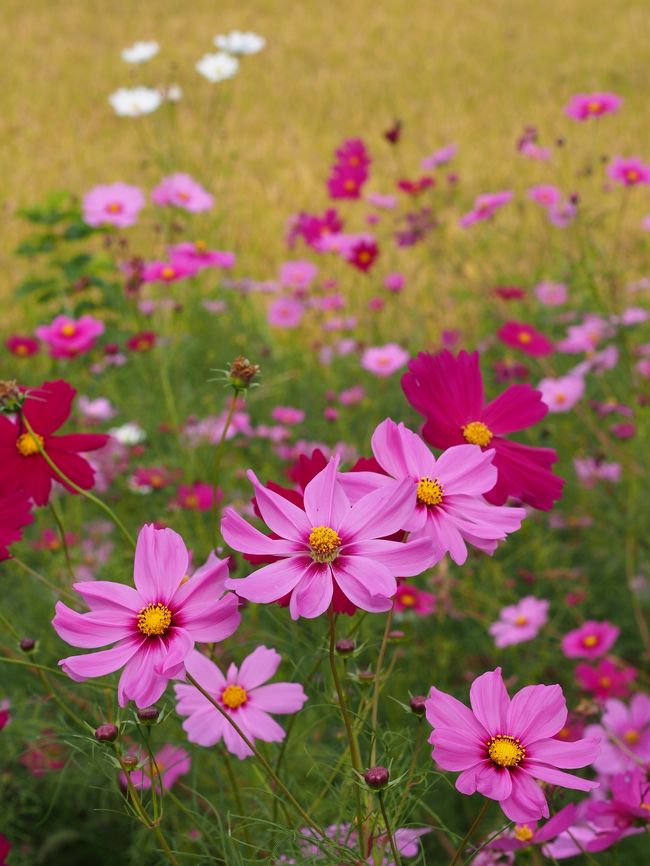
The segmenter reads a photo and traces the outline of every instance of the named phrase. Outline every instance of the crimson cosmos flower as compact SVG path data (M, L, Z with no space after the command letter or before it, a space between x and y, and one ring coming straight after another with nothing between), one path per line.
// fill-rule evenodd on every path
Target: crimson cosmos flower
M21 388L27 395L22 412L33 430L36 438L28 432L21 418L17 417L13 420L0 415L0 484L7 490L23 489L39 507L48 503L52 480L60 481L70 492L74 492L53 470L39 451L39 443L54 463L70 480L83 489L90 489L94 482L94 470L86 460L79 456L79 452L93 451L103 447L110 438L104 434L83 434L53 435L69 417L76 390L63 380L45 381L41 387L29 389Z

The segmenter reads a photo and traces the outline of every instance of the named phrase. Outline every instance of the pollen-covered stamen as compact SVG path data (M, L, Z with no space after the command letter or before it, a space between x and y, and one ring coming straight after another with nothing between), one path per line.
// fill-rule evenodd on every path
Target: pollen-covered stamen
M498 735L489 739L487 745L487 749L489 758L496 766L512 768L518 766L525 757L525 750L521 745L520 740L508 735Z
M525 824L520 825L516 825L513 830L515 838L523 842L527 842L531 841L534 835L534 832L529 825Z
M223 705L230 709L236 709L246 703L248 699L247 691L241 686L235 684L231 684L226 686L221 695L221 701Z
M429 477L421 477L417 484L417 500L419 504L429 507L433 507L439 505L443 500L444 492L443 487L437 479L432 479Z
M463 435L466 441L470 444L478 445L482 447L489 445L493 437L491 430L483 422L477 421L472 421L462 427Z
M165 605L161 603L147 605L139 612L137 620L137 626L140 632L146 636L164 636L167 632L171 624L172 616L171 610Z
M70 324L64 324L60 329L60 334L65 337L71 337L75 335L76 329L75 325L68 323Z
M18 451L21 455L26 457L38 454L44 443L43 437L37 434L28 433L24 433L19 436L16 442L16 446Z
M336 557L342 544L342 540L336 531L328 526L312 527L309 537L309 544L312 557L315 561L323 563L332 562Z
M528 618L522 615L520 615L515 618L514 623L517 626L522 627L528 624Z

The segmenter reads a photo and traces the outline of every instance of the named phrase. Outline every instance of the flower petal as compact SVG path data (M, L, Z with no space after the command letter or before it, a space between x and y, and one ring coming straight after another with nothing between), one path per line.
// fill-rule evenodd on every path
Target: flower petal
M302 686L298 683L279 682L254 688L250 695L250 705L257 707L265 712L286 714L298 712L308 699Z
M299 582L312 565L312 561L309 557L301 556L293 556L263 567L245 578L237 579L229 578L226 582L226 588L234 591L241 597L257 603L267 603L275 601L289 594Z
M538 740L543 740L553 736L564 726L567 716L566 702L561 688L558 684L549 686L545 685L525 686L513 696L507 715L507 725L508 733L519 738L527 746Z
M512 792L509 798L500 802L501 807L507 817L514 822L521 824L549 817L549 811L545 796L539 785L522 769L518 768L516 773L512 773Z
M600 749L600 740L596 738L585 738L570 742L552 739L547 739L536 742L527 747L527 758L536 762L541 762L568 769L582 768L592 763L599 753Z
M114 611L104 611L100 613L78 613L59 601L54 608L56 612L52 624L59 637L73 646L84 648L95 648L129 638L133 633L135 622L135 616L130 612Z
M255 488L255 496L258 507L264 521L274 533L284 539L289 539L295 541L301 541L308 535L313 525L305 512L289 500L272 490L262 485L253 472L249 471L248 476Z
M510 701L501 674L501 668L497 667L494 671L487 672L477 678L472 684L470 691L470 701L473 713L491 737L507 731L507 717Z
M140 531L137 541L134 568L134 579L137 590L146 603L159 603L168 604L187 573L189 562L188 551L180 535L170 529L157 529L151 524L146 524Z
M281 662L281 655L274 649L262 645L257 647L254 651L245 658L240 667L237 682L246 690L254 689L274 676Z
M223 514L221 524L221 532L226 543L235 550L255 555L280 557L294 554L305 545L283 539L271 539L252 526L245 520L232 508L226 508Z
M338 479L339 457L333 457L329 462L306 486L304 492L304 505L306 514L311 524L310 528L317 526L329 526L338 532L342 522L350 510L350 502Z
M99 652L69 657L58 661L64 672L74 680L83 681L89 678L100 677L114 672L126 664L140 648L146 638L134 637L122 642L110 649Z
M489 735L468 707L452 696L439 690L432 685L426 705L426 717L433 728L446 727L454 729L459 732L459 736L470 736L472 741L486 744L489 739Z
M594 789L600 787L600 783L596 781L590 781L554 768L548 765L540 763L538 761L526 759L525 770L529 775L551 784L567 788L583 791L589 791Z

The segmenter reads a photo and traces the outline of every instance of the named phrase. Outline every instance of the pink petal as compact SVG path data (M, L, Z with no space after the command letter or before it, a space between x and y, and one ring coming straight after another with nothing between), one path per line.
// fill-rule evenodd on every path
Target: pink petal
M251 470L247 475L254 485L256 501L263 519L272 531L282 538L297 541L304 540L311 530L312 526L305 512L287 499L279 494L263 486Z
M85 581L72 584L74 588L92 610L122 610L137 614L146 604L133 587L110 581Z
M182 610L182 615L178 617L178 624L185 628L191 635L194 641L211 643L222 641L231 636L237 629L241 621L241 615L239 611L239 600L234 594L228 593L225 597L215 602L194 602L195 596L191 596L193 603L185 606Z
M123 708L130 700L134 701L139 708L150 706L160 698L166 687L169 678L156 674L156 669L163 664L166 653L166 648L162 639L147 638L126 664L118 685L118 703Z
M470 689L470 702L474 714L490 736L507 733L507 717L510 701L501 674L501 668L499 667L492 671L485 673L474 680Z
M190 579L181 584L174 597L175 606L180 607L189 603L193 604L202 603L211 603L225 592L225 580L229 577L228 559L220 559L211 551L206 563L195 571Z
M147 524L140 530L136 547L134 570L134 579L136 587L146 604L151 603L169 604L188 569L189 561L188 551L180 535L170 529L155 529L153 525Z
M210 747L214 745L222 739L225 727L227 722L220 716L215 708L207 703L206 707L193 713L183 722L182 727L186 732L189 741L205 747Z
M589 791L599 787L601 783L594 781L586 780L572 774L567 773L536 761L526 759L526 772L530 775L545 782L567 788L583 791Z
M299 711L308 699L301 684L281 682L262 686L254 688L249 697L249 704L266 712L287 714Z
M328 526L338 531L344 519L350 510L350 503L338 479L339 457L333 457L329 462L306 486L304 492L304 507L312 527L319 526Z
M426 718L433 727L447 727L455 729L461 734L471 737L471 742L486 744L489 739L489 734L481 725L468 707L452 696L439 690L435 687L431 687L426 705Z
M434 547L429 536L404 543L377 539L358 541L344 547L343 552L346 558L351 556L371 559L387 568L391 573L402 577L415 576L420 574L432 565L436 559Z
M263 567L247 577L242 579L229 578L226 582L226 587L236 592L239 596L251 601L259 603L267 603L275 601L289 594L303 577L312 564L312 560L304 556L294 556Z
M415 481L422 477L432 475L436 462L430 450L418 435L407 428L401 423L399 425L390 419L386 419L378 425L373 434L371 441L373 454L383 469L391 476L396 479L410 478Z
M576 818L577 808L575 804L570 803L559 811L552 817L540 828L535 832L535 843L539 844L554 838L573 824Z
M531 777L519 767L516 772L512 774L512 792L509 798L500 802L500 806L507 817L512 821L521 824L549 817L549 809L543 791Z
M211 694L217 695L226 685L226 679L218 666L206 656L197 650L195 650L188 655L185 661L185 669L203 688ZM188 686L182 688L191 688L192 692L200 697L204 701L206 700L194 686Z
M341 525L339 531L345 543L358 540L382 538L404 528L416 507L416 489L412 479L405 479L370 493L362 498L354 505Z
M67 675L77 681L83 681L89 678L100 677L114 672L126 664L139 649L144 640L139 636L125 640L109 650L77 656L71 656L61 660L59 664Z
M477 776L483 765L483 761L474 766L460 773L455 782L455 786L458 791L466 795L471 795L475 793L477 789Z
M441 727L437 727L429 738L429 742L434 745L433 758L440 767L446 770L454 771L465 770L475 766L485 758L486 752L485 745L477 740L469 740L465 738L463 730Z
M389 609L392 605L391 599L398 588L394 577L383 565L368 558L355 557L339 557L332 565L332 571L334 578L342 591L352 602L363 609L373 611L383 611ZM369 603L372 607L363 607ZM358 603L363 600L363 604Z
M286 734L283 728L270 716L265 712L252 706L247 703L242 707L240 717L243 721L247 730L255 740L260 740L264 742L280 742L285 738ZM240 723L239 717L236 722Z
M567 716L566 702L561 687L557 685L536 685L524 687L513 696L507 715L507 732L513 736L518 737L527 747L537 740L543 740L553 736L564 726Z
M475 496L480 495L492 489L496 482L498 474L493 464L494 453L493 449L482 451L477 445L457 445L449 448L441 454L437 461L435 474L443 486L445 496L460 493Z
M161 662L156 666L155 671L159 675L169 677L176 676L178 667L183 665L185 660L194 647L194 640L192 636L186 629L178 627L171 627L166 638L167 652Z
M52 622L53 627L61 638L73 646L85 648L97 648L132 636L136 620L134 613L122 611L104 611L100 613L91 613L81 614L71 609L61 602L56 602L56 614Z
M478 792L492 799L499 801L507 799L511 794L513 789L513 785L511 773L505 768L497 768L490 762L481 765L476 777L476 786Z
M224 512L221 523L221 532L226 543L234 549L251 554L265 556L269 555L277 557L290 556L305 545L283 539L271 539L252 526L246 521L232 508L227 508Z
M276 650L263 646L259 646L245 658L240 667L237 682L246 690L254 689L274 676L281 662L281 656Z
M223 738L227 749L241 760L245 759L253 754L244 741L230 724L224 718L223 729ZM254 738L250 734L240 713L235 720L242 731L252 742Z
M426 526L418 534L418 538L426 533L428 536L432 536L434 544L438 550L439 559L448 551L454 562L459 565L463 565L467 558L468 552L463 536L456 525L453 516L442 509L436 509L429 512Z
M582 768L592 763L600 751L600 739L594 738L584 738L579 740L570 742L552 739L540 740L527 747L527 758L536 762L542 762L558 767L570 769Z
M312 563L312 564L294 590L291 596L289 608L292 619L296 620L301 617L310 618L315 618L323 614L330 606L333 594L333 585L331 571L326 565Z

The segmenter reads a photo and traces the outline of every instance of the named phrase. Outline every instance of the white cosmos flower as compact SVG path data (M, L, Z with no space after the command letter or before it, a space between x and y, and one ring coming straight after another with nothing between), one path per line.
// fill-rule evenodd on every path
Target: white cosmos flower
M162 101L162 96L158 90L142 86L132 88L120 88L109 96L109 101L118 116L136 117L153 112L159 107Z
M196 64L196 68L198 72L210 81L215 83L232 77L237 73L239 66L239 61L235 57L223 52L216 52L218 53L204 55Z
M233 30L228 34L217 35L214 40L217 47L223 51L229 52L233 54L248 55L257 53L264 48L266 43L263 37L253 32L242 32L237 30Z
M177 84L172 84L167 87L165 91L165 95L168 101L176 102L181 100L183 93L182 88Z
M126 62L131 63L142 63L147 61L154 57L159 51L159 44L155 41L138 41L121 52L122 59Z
M134 445L143 442L146 438L146 432L135 422L127 422L119 427L110 429L108 432L123 445Z

